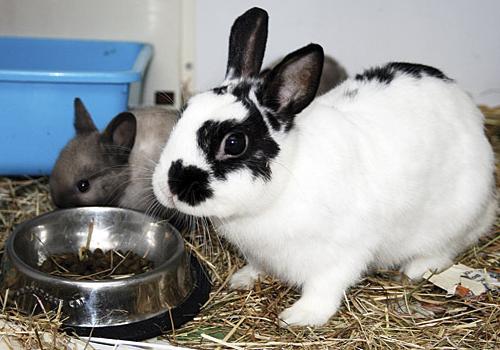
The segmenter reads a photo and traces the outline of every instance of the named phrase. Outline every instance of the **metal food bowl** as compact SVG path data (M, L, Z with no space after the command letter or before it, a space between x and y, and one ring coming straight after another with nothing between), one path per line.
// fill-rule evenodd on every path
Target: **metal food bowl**
M19 225L7 239L0 278L4 296L8 288L8 300L16 302L18 309L28 314L60 309L64 329L75 332L80 335L138 340L154 337L173 327L178 327L195 316L208 297L210 283L206 273L196 259L185 252L182 238L176 229L166 222L155 222L153 218L133 210L105 207L83 207L55 211L35 218ZM78 281L51 275L40 270L39 265L51 255L78 251L80 247L86 247L90 224L93 226L89 249L132 251L152 261L155 266L153 270L122 279L94 281Z

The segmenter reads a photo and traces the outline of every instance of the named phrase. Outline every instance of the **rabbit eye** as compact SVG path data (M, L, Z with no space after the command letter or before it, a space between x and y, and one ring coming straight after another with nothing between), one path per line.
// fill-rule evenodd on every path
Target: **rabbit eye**
M78 180L77 186L78 190L82 193L83 193L87 192L90 188L90 184L88 180L84 179L79 181Z
M248 142L248 138L245 134L240 132L230 133L225 136L223 140L221 145L223 148L223 153L226 157L224 158L233 157L237 157L241 155L246 151Z

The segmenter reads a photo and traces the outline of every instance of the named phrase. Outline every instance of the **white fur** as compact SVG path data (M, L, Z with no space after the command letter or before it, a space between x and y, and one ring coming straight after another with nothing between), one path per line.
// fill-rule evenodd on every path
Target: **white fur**
M227 181L211 181L215 196L193 208L178 201L168 193L168 169L172 160L181 159L208 171L208 166L196 143L196 132L204 121L215 118L236 118L243 115L240 104L229 97L206 93L192 99L187 110L174 130L155 171L153 181L155 193L160 202L192 215L211 216L217 224L219 233L239 248L249 265L234 275L231 285L236 288L252 286L255 279L260 273L269 273L301 289L302 297L279 316L285 324L322 325L335 313L347 288L354 284L368 267L399 267L412 278L418 278L428 269L441 269L447 267L455 256L487 231L494 219L497 206L494 190L494 163L492 150L483 132L483 117L469 97L453 83L430 77L417 79L402 74L389 84L349 80L315 101L296 117L296 124L290 133L272 134L282 150L272 164L272 180L268 182L252 177L249 170L241 170L229 175ZM354 97L346 96L345 91L357 93Z

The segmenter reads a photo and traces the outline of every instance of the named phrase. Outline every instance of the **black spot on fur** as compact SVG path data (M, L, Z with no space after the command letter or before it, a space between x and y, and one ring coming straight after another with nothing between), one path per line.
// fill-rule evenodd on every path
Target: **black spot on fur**
M222 95L226 93L227 93L227 91L228 87L226 86L222 86L214 88L211 90L217 95Z
M168 182L171 192L175 195L177 195L179 200L189 204L189 205L194 206L213 196L213 191L209 185L209 174L205 171L193 165L183 166L183 161L180 159L171 163L168 174Z
M244 81L229 89L229 92L235 96L237 100L243 104L248 110L256 109L255 103L249 98L250 91L253 89L256 97L258 101L261 101L262 94L261 93L261 81L253 82ZM273 130L277 131L281 130L282 124L285 124L285 130L287 131L292 128L287 124L290 124L288 118L283 118L283 120L279 120L274 114L269 112L265 114L267 120L273 129ZM293 121L291 124L293 125Z
M371 68L355 76L355 80L362 81L367 81L376 80L382 83L389 84L399 73L409 75L417 79L421 79L422 77L429 76L444 80L445 81L452 81L446 75L436 68L424 65L418 64L399 62L392 62L380 67Z
M250 100L249 95L250 91L252 87L252 84L244 81L238 84L232 88L230 92L236 97L238 101L242 102L247 108L249 108L254 105L252 101Z
M281 129L282 123L272 112L268 111L265 116L270 124L274 131L278 131ZM258 101L262 103L263 98L262 91L262 89L260 85L255 89L255 94Z
M295 115L290 115L285 112L285 114L281 114L268 109L265 114L266 118L273 129L273 130L278 131L283 127L285 132L290 131L294 125ZM262 103L261 97L258 96L259 101Z
M357 90L359 89L356 89L352 90L346 90L344 93L345 96L351 98L352 98L356 97L359 91Z
M361 74L357 74L355 77L355 80L360 81L369 81L376 80L380 82L380 83L384 83L389 84L393 80L394 76L394 71L390 70L387 65L383 67L377 67L366 70Z
M279 146L270 135L266 124L262 116L256 107L252 104L249 110L248 117L242 121L231 120L227 120L220 122L210 120L205 122L200 128L197 133L198 143L200 147L204 152L213 172L214 176L219 179L226 179L226 175L231 172L244 168L250 169L254 177L260 177L266 180L270 180L271 174L270 161L276 157L279 152ZM221 160L215 159L224 136L231 132L241 132L248 136L248 146L246 151L239 157Z
M225 86L213 89L214 91L218 88L217 93L221 95L225 93L229 93L236 97L237 101L242 103L248 110L252 111L256 110L258 112L256 105L249 97L250 91L254 91L256 99L262 104L262 80L254 80L252 81L242 81L235 85ZM267 111L264 116L267 120L274 131L280 131L283 127L285 131L291 130L294 124L294 118L289 118L289 116L281 116L271 111Z
M271 113L266 113L267 120L268 120L271 126L275 131L279 131L281 127L281 124L279 120ZM289 129L285 129L288 131L289 131Z
M283 121L285 121L285 132L289 132L294 126L295 125L294 120L295 122L295 116L291 116Z
M433 67L420 64L416 64L401 62L393 62L388 64L391 68L397 71L405 73L411 75L416 78L421 78L424 76L429 76L448 81L450 80L444 73L437 69Z

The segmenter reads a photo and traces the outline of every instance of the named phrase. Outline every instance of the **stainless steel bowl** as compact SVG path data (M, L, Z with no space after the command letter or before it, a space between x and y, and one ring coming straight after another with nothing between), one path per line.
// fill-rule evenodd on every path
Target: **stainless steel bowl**
M16 302L18 308L27 313L35 311L43 312L43 308L57 310L60 306L66 329L74 329L78 334L135 339L143 339L157 335L166 329L178 326L195 315L208 296L210 285L205 274L195 260L186 254L182 238L175 228L165 222L155 222L153 218L133 210L107 207L82 207L55 211L35 218L19 225L9 237L6 244L1 277L3 290L9 289L9 299ZM91 221L93 228L89 249L115 250L132 251L154 262L155 267L152 271L117 280L91 281L77 281L51 275L41 271L38 266L50 255L58 253L75 252L86 244Z

